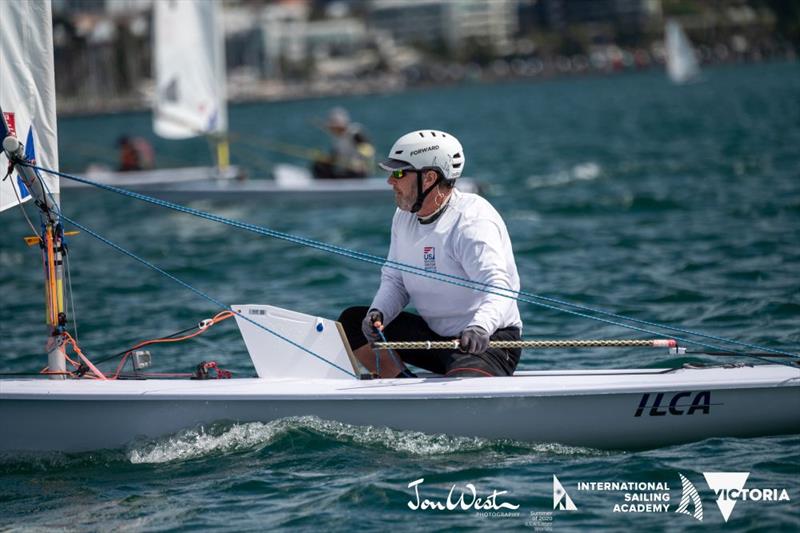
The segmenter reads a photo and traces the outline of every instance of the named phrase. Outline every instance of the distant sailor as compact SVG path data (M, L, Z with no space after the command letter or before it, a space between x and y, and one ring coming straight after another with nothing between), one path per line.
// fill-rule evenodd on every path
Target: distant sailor
M118 139L117 144L119 151L119 171L132 171L153 169L154 165L154 155L153 148L146 139L139 137L133 137L123 136Z
M318 179L362 178L368 176L372 169L374 160L374 148L359 124L351 122L349 115L345 109L336 107L330 111L325 127L332 137L331 151L329 155L314 162L312 169L314 177Z
M419 130L400 137L391 148L388 159L378 166L391 173L387 181L394 190L397 207L392 224L388 261L412 265L426 271L455 276L498 288L519 291L520 282L507 229L500 215L483 197L455 190L455 181L462 175L465 159L461 143L450 134L434 130ZM516 300L439 281L396 269L387 264L382 269L380 286L370 307L350 307L339 318L357 357L372 372L376 372L375 355L370 345L379 339L378 330L390 341L433 341L459 339L460 349L426 350L396 350L402 361L438 374L454 377L506 376L513 374L520 357L520 349L488 348L490 340L520 340L522 324ZM408 369L398 364L386 353L381 353L380 377L414 377ZM402 311L408 305L414 306L419 314Z

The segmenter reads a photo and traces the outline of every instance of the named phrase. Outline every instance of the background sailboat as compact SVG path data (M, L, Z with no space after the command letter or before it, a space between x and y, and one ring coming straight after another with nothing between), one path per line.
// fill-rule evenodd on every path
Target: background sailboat
M214 148L215 165L120 172L104 170L93 170L89 172L90 179L139 191L168 191L186 184L207 184L237 177L240 170L229 165L228 128L224 35L218 2L194 0L177 2L153 2L153 68L156 87L153 104L153 130L159 137L176 140L206 136ZM64 186L82 186L75 182Z
M700 69L696 54L689 40L681 26L677 21L671 20L666 23L665 30L666 64L667 72L670 79L673 83L680 84L688 83L697 80L700 75Z
M120 172L106 169L90 169L85 175L91 180L165 198L186 201L196 199L239 200L273 198L277 200L328 201L333 198L351 201L373 200L380 195L389 200L393 194L383 176L364 179L314 180L308 167L286 164L276 165L273 170L274 179L244 180L244 170L229 165L228 122L224 33L220 2L201 0L185 0L180 2L166 1L153 2L154 65L155 91L153 106L153 129L160 137L177 140L206 136L214 147L216 166L189 167ZM466 192L479 192L479 185L468 178L460 178L458 188ZM256 143L267 149L287 149L283 143ZM83 183L65 181L63 187L86 189Z

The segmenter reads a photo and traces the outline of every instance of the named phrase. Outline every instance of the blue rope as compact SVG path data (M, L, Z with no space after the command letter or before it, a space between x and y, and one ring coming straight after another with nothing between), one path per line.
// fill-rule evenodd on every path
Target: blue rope
M230 312L273 335L352 377L356 377L355 374L345 369L275 331L239 313L231 307L203 292L164 270L111 241L90 229L64 215L57 203L53 202L58 218L65 220L74 226L84 231L105 244L126 255L168 278L221 308ZM42 181L46 193L53 199L52 194L44 181Z
M272 230L264 227L240 222L222 217L170 202L72 175L29 164L32 168L156 205L241 229L369 263L389 266L397 270L471 289L513 299L534 305L632 330L659 336L664 333L590 315L582 312L569 310L542 302L548 302L660 329L713 340L725 343L796 358L800 357L796 354L690 330L624 316L585 306L521 291L516 291L507 288L483 284L461 277L444 273L431 273L419 267L389 260L369 254ZM675 336L675 340L719 351L725 351L720 346ZM742 353L741 355L771 362L773 361L750 354Z
M386 348L389 354L400 369L402 370L405 366L398 354L391 348ZM380 378L380 350L373 346L373 350L375 354L376 358L376 373ZM382 342L388 342L384 334L381 330L376 328L376 330Z
M251 319L236 311L231 307L214 298L155 265L116 244L66 216L61 212L60 217L76 227L88 233L105 244L145 265L205 299L220 307L233 313L243 319L271 334L345 373L352 377L357 377L353 373L326 359L310 350L275 331Z

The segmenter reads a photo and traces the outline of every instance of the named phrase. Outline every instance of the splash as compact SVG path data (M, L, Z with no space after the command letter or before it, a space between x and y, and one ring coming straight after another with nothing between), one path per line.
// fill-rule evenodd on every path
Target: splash
M193 460L211 455L241 452L262 449L274 443L290 433L305 432L340 443L388 450L407 455L420 457L489 451L543 455L594 455L596 450L562 445L555 443L531 443L502 439L498 440L398 430L382 427L352 425L311 416L285 418L267 423L256 422L239 424L216 425L183 431L172 436L132 446L128 452L129 462L136 464L151 464Z
M267 424L252 423L225 425L217 424L211 426L182 431L170 437L159 439L142 444L135 444L128 450L128 458L132 464L149 464L191 460L215 454L221 454L256 449L266 446L282 433L282 429L278 423L272 422Z

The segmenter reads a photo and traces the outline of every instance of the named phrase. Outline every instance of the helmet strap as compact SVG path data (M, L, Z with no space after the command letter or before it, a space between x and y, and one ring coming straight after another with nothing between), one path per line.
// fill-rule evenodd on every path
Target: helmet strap
M428 188L423 191L423 171L417 171L417 198L410 210L411 213L417 213L421 209L425 199L432 191L442 181L442 177L437 172L437 180Z

